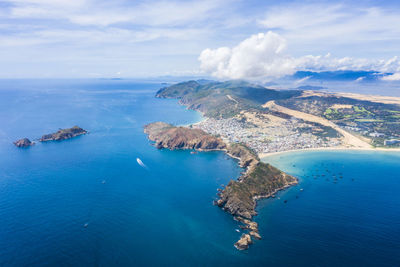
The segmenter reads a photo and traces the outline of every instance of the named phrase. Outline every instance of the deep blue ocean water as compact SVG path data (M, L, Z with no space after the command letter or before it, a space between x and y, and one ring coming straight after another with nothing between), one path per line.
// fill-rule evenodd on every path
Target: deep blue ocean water
M188 151L156 150L143 133L143 125L159 120L177 124L187 124L201 120L201 115L178 105L176 100L155 99L154 94L163 85L154 82L150 83L125 80L1 80L0 88L0 266L155 266L159 265L188 266L232 265L317 266L400 266L400 155L395 153L377 153L311 152L279 155L268 159L276 166L300 178L301 184L278 194L277 198L259 201L257 220L263 240L255 242L248 251L239 252L232 245L241 235L235 231L237 224L229 215L212 205L218 187L239 176L241 171L236 161L219 152L192 154ZM62 142L40 143L28 149L17 149L11 142L23 137L34 139L51 132L74 125L90 130L90 134ZM148 168L142 168L135 159L140 158ZM338 175L344 176L335 183L333 175Z

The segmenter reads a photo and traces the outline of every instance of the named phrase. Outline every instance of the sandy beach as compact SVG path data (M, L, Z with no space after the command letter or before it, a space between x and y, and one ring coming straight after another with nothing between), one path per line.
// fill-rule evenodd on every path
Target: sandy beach
M343 152L349 151L347 152L354 151L366 151L387 152L399 152L400 154L400 148L365 148L349 147L340 146L336 147L328 147L312 148L300 149L283 151L267 153L259 153L258 155L260 159L269 158L267 157L275 156L280 154L297 152L301 152L322 151L345 151Z

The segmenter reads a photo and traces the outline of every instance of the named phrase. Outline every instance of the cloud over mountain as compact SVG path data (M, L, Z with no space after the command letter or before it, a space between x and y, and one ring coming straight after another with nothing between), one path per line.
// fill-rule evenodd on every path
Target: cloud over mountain
M206 49L201 52L199 58L201 70L214 76L219 78L236 79L265 79L278 78L286 75L290 75L298 71L302 71L309 70L313 71L348 70L363 70L383 72L400 72L400 61L397 56L387 60L368 59L347 57L339 58L332 57L329 53L324 56L317 56L309 55L298 57L293 57L284 52L288 43L283 37L276 33L269 31L266 33L261 33L251 36L232 48L228 47L222 47L215 49Z
M277 34L270 31L269 32L256 34L243 41L233 48L223 47L216 49L206 49L202 51L199 57L201 64L201 69L219 78L231 78L236 79L245 78L270 77L277 77L293 73L296 71L293 59L285 55L286 42L284 38Z

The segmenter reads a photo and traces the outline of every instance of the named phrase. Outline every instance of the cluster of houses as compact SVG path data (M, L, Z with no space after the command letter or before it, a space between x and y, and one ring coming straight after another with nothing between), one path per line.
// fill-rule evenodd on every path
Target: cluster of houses
M244 122L236 118L222 119L214 119L210 118L200 123L193 125L193 127L201 129L213 135L220 136L230 142L237 142L244 143L258 153L267 153L309 148L328 147L338 146L342 143L336 138L322 138L312 133L312 131L298 131L302 128L312 128L310 125L296 119L291 119L285 120L277 125L275 124L269 124L259 127L251 123Z

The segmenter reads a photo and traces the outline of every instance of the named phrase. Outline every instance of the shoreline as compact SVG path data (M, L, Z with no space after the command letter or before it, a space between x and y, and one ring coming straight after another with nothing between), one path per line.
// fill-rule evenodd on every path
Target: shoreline
M265 153L259 153L258 155L260 159L265 159L274 156L282 154L298 152L303 152L324 151L342 151L346 152L351 151L366 151L387 152L400 152L400 148L365 148L351 147L339 146L337 147L330 147L310 148L298 149L282 151L277 152Z

